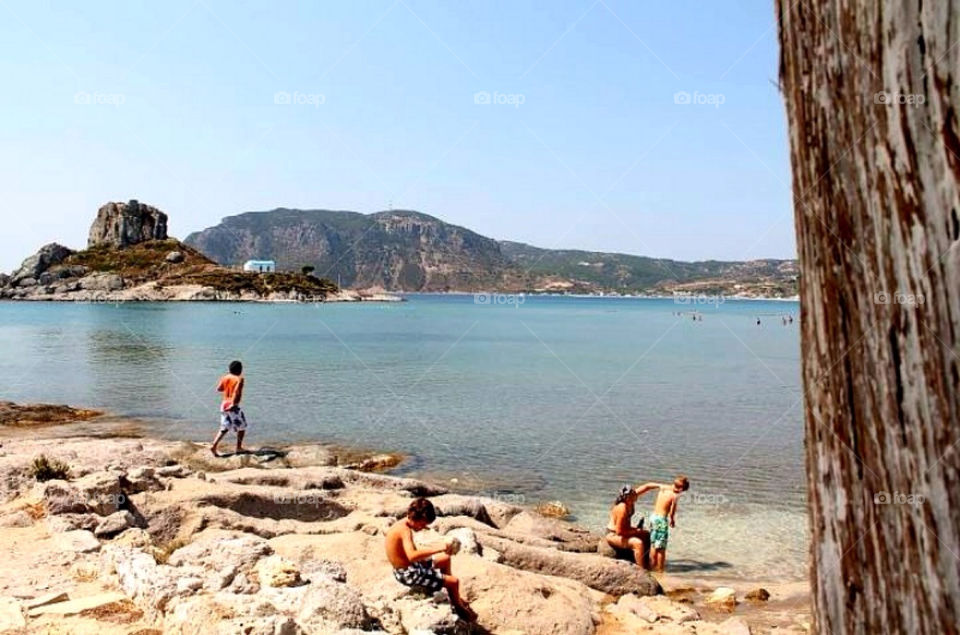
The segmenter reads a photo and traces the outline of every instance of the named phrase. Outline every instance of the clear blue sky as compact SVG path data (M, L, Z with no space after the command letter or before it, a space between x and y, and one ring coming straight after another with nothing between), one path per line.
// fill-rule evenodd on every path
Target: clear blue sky
M379 211L390 207L420 210L496 238L523 241L546 247L575 247L686 259L794 257L789 161L782 104L776 89L777 47L772 0L730 2L591 0L490 1L356 0L337 2L232 2L209 0L101 3L0 0L0 137L0 203L4 230L0 235L0 269L8 271L41 244L53 240L81 248L96 210L105 201L137 198L169 213L171 234L181 237L241 211L291 207ZM708 103L675 104L679 90Z

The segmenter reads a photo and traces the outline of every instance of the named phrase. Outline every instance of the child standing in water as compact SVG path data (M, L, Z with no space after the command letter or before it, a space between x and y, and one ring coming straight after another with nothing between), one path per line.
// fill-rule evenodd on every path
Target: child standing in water
M658 493L654 505L654 510L650 517L650 566L654 571L663 572L665 568L666 552L670 528L675 527L678 496L689 489L689 479L683 475L678 475L672 485L656 483L647 483L636 489L638 496L656 489Z
M214 456L219 456L217 450L218 445L228 431L233 431L237 434L236 453L243 452L242 444L247 426L244 413L240 407L240 403L244 385L242 362L234 360L229 365L229 372L220 379L216 390L223 394L220 409L221 422L219 431L214 439L211 450Z

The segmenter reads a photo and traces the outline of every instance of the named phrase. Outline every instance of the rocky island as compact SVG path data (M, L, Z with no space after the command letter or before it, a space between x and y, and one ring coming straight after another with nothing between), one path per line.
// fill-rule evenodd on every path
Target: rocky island
M443 485L369 471L396 463L394 456L359 455L323 445L293 445L215 459L204 444L110 435L111 424L97 428L86 422L34 429L0 424L0 551L6 574L0 578L0 633L235 634L483 633L572 634L673 633L694 634L805 633L809 614L804 601L759 589L706 586L692 581L657 580L633 565L598 553L599 536L573 524L541 516L534 509L451 491ZM441 515L423 542L456 535L463 546L453 565L480 620L472 626L458 620L442 594L431 598L401 586L393 578L383 551L383 534L416 495L430 498ZM45 408L20 406L21 413Z
M388 294L341 290L330 280L300 272L253 273L218 265L197 250L167 235L167 214L151 206L132 200L126 203L110 202L100 208L90 229L87 249L75 251L57 243L50 243L28 258L10 275L0 274L0 299L96 302L217 300L222 301L279 301L312 302L373 300L396 300Z

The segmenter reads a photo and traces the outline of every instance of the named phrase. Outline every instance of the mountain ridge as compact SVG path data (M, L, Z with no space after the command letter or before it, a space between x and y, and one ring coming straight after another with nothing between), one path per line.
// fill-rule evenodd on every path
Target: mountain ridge
M237 265L248 259L267 258L276 260L279 269L297 270L304 266L313 266L318 273L354 288L379 286L391 291L479 291L595 293L716 293L781 297L796 295L797 260L791 259L761 259L749 261L704 260L691 262L620 253L567 249L548 249L510 240L497 240L416 210L387 210L366 214L345 210L278 208L265 211L250 211L224 217L219 224L187 235L185 242L222 265Z

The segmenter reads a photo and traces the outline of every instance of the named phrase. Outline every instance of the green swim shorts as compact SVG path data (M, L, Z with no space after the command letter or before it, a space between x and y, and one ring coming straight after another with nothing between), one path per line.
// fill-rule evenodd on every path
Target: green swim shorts
M666 550L669 536L669 523L666 517L655 514L650 515L650 534L651 548L661 550Z

